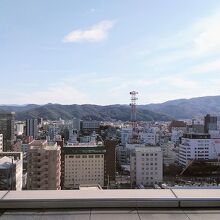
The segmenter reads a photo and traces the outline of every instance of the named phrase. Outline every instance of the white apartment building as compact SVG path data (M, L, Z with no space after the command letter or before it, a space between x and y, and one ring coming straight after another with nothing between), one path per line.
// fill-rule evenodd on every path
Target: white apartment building
M3 134L0 134L0 152L4 151L3 150Z
M81 185L86 184L99 184L100 186L104 186L104 182L105 166L104 156L106 151L104 145L99 145L92 143L80 143L76 144L68 145L62 148L64 164L62 173L63 185L63 189L72 189L77 188Z
M152 147L148 146L150 147L140 148L136 148L131 156L130 171L131 169L131 178L132 184L140 185L152 185L161 182L163 179L163 156L162 151L160 147Z
M188 163L193 160L204 160L217 159L219 154L220 154L220 139L216 139L212 138L209 134L201 134L191 133L189 134L184 134L182 140L182 142L179 147L179 163L184 166L187 166Z

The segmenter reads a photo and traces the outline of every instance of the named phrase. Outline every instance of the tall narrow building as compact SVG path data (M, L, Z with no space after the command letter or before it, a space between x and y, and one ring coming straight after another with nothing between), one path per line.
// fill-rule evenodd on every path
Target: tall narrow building
M207 114L204 119L205 124L204 127L205 133L209 133L209 131L217 130L217 116L212 116L208 114Z
M45 140L33 140L29 145L28 153L27 158L27 189L30 190L59 190L60 188L61 166L61 153L60 146L57 146L57 144L50 144Z
M15 113L13 112L9 113L0 113L0 133L3 134L3 141L4 151L10 151L12 150L12 146L14 142L15 136Z
M26 122L26 133L25 131L26 136L30 136L33 137L34 140L37 136L38 132L38 120L36 119L27 119Z
M3 152L3 134L0 134L0 152Z

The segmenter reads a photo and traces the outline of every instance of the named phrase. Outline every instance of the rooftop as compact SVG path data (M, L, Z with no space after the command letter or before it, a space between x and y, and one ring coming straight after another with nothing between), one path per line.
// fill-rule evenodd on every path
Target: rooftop
M138 152L161 152L161 150L162 152L161 147L155 146L148 146L144 147L139 147L135 148L135 151Z
M41 147L47 144L47 140L34 140L28 144L31 146L37 146L37 147L41 146Z
M4 156L5 157L0 158L0 169L9 169L12 165L12 158Z
M198 190L175 189L155 190L151 189L127 190L100 190L89 189L85 190L55 191L0 191L0 218L9 220L12 219L82 219L92 219L97 220L105 219L134 220L155 219L179 220L200 219L219 219L220 213L220 190L207 189L205 190L198 189Z

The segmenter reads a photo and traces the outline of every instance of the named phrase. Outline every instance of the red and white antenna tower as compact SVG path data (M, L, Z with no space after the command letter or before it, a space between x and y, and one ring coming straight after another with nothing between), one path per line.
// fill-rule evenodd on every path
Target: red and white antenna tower
M131 104L130 102L131 110L131 120L133 131L134 132L135 132L137 127L136 112L137 114L136 109L136 101L139 99L137 98L138 92L134 91L132 91L131 93L130 91L131 99Z

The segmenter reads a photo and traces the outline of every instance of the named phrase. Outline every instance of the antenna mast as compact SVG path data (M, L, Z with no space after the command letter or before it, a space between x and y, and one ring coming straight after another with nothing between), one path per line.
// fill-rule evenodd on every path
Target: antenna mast
M137 98L138 92L134 91L132 91L131 93L130 91L131 99L131 104L130 102L131 110L131 121L133 132L135 132L137 127L136 112L136 101L139 99Z

